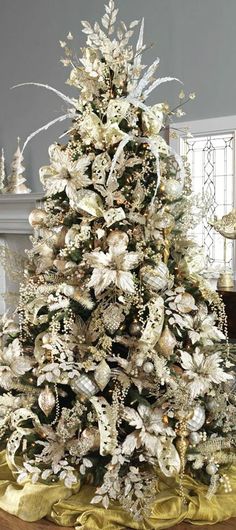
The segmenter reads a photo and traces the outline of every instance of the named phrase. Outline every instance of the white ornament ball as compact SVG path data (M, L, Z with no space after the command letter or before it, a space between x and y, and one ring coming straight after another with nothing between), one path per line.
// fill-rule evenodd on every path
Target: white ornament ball
M216 465L217 464L212 463L210 463L206 466L206 470L207 474L211 475L215 475L216 474L218 469Z
M144 372L148 374L153 372L154 368L154 366L152 362L148 361L146 361L143 366L143 368Z

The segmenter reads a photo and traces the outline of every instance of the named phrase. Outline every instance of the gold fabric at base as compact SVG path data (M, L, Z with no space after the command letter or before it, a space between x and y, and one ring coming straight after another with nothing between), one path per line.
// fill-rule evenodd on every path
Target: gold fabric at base
M141 522L133 520L118 504L106 510L100 506L89 504L94 492L94 488L90 486L83 486L79 492L76 488L69 490L61 484L50 485L26 483L22 486L17 484L7 464L4 450L0 455L0 508L26 521L33 522L45 517L62 526L71 526L79 530L124 530L128 527L134 530L158 530L169 528L178 523L185 520L195 525L213 524L232 517L236 517L236 467L232 467L227 473L231 481L232 493L225 493L221 485L215 496L209 501L205 498L207 488L186 476L184 480L184 486L187 504L183 504L178 492L178 483L173 484L173 479L167 479L159 483L159 491L155 502L150 509L150 517Z

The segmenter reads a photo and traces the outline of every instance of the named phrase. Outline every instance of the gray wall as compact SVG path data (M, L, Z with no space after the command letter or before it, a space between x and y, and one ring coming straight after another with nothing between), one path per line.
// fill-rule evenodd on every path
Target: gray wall
M104 0L0 0L0 85L1 89L0 118L0 146L5 146L8 166L14 151L18 134L23 140L30 133L58 115L62 109L62 102L54 95L35 87L25 87L10 91L9 87L17 83L29 81L37 81L50 84L70 94L70 88L64 85L67 71L59 62L61 52L59 41L71 30L77 37L78 48L85 41L80 31L80 19L95 20L103 14ZM120 14L124 20L140 18L144 15L146 20L145 38L147 42L155 42L156 46L146 54L146 63L157 54L161 59L160 74L180 77L185 83L186 91L197 91L198 98L187 107L188 119L195 119L236 114L236 93L235 42L236 0L119 0ZM39 191L38 168L48 161L47 148L66 127L64 123L40 135L32 141L25 153L25 161L30 183L34 191ZM156 93L155 100L159 101L169 98L173 104L180 88L175 83Z

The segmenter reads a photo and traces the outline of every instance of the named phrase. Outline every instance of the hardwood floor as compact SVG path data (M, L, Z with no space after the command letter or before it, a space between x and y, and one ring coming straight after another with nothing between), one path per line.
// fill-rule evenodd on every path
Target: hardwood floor
M71 527L60 527L49 522L45 520L40 521L35 523L27 523L23 521L0 510L0 530L71 530ZM213 526L209 525L199 526L195 526L187 523L183 523L179 525L173 527L169 530L194 530L195 528L201 530L236 530L236 519L232 519L230 520ZM105 528L102 530L106 530Z

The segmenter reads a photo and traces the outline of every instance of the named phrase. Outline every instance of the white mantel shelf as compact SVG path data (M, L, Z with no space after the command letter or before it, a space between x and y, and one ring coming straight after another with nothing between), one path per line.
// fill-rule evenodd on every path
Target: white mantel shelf
M0 234L28 234L32 233L32 229L29 223L28 218L31 211L40 204L43 196L42 193L16 194L12 194L8 193L0 195Z

